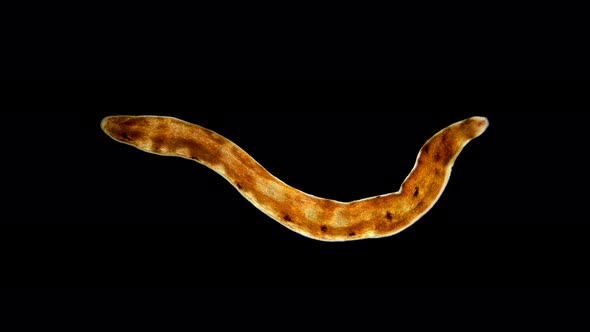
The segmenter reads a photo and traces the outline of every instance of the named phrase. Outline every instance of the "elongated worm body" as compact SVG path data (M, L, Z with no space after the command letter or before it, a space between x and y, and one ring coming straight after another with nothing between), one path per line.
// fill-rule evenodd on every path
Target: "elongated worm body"
M390 236L399 232L413 224L435 204L446 186L455 160L466 144L483 133L489 124L485 117L472 117L453 124L437 133L424 144L419 153L415 165L397 192L367 198L349 202L344 202L316 197L303 192L286 184L271 174L242 149L226 138L208 129L172 117L154 116L109 116L102 120L101 127L105 133L117 141L131 145L146 152L169 156L177 156L193 160L214 170L232 184L246 199L263 212L286 227L304 236L323 241L343 241Z

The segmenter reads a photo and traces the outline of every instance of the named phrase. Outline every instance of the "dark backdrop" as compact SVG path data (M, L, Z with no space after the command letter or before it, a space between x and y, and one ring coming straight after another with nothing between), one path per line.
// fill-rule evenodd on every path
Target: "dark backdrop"
M124 82L31 83L4 87L5 203L0 232L5 281L7 286L162 287L304 287L333 288L345 292L361 287L584 287L589 276L584 264L589 249L584 209L587 186L584 158L587 126L582 110L588 109L585 86L575 83L486 82L273 82ZM98 124L104 116L121 114L152 114L174 116L209 128L236 142L282 181L317 196L346 201L396 191L411 169L421 145L436 132L454 122L476 115L487 116L491 126L483 135L470 143L458 157L448 187L432 210L410 228L392 237L339 243L317 242L290 231L257 210L220 176L201 165L184 159L156 156L116 142L102 133Z

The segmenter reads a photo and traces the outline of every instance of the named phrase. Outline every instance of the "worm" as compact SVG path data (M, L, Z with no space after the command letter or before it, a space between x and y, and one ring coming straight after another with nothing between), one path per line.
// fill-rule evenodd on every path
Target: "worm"
M293 188L271 174L235 143L215 132L197 125L176 118L164 116L121 116L106 116L101 122L101 129L116 141L130 145L146 152L167 156L177 156L195 161L213 170L225 178L250 202L264 213L292 231L313 239L324 241L344 241L391 236L407 228L428 212L437 201L447 184L455 160L466 144L483 133L489 125L487 118L476 116L455 123L441 130L428 140L420 150L413 168L397 192L346 202L317 197Z

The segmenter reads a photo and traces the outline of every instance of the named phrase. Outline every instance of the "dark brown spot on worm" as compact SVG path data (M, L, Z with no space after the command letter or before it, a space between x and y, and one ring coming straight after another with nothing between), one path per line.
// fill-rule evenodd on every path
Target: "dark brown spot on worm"
M424 202L420 201L419 201L414 209L415 210L422 208L424 204Z
M240 183L236 183L236 185L238 189L242 189L242 187Z
M392 220L392 215L388 210L386 213L386 219L391 220Z
M417 197L419 193L419 187L415 187L415 190L413 194L414 197Z
M322 232L327 232L327 226L323 225L322 224L321 228L320 228Z
M166 137L162 135L155 135L151 138L154 147L160 147L165 144L166 141Z
M347 235L351 236L355 236L357 234L355 232L351 232Z
M288 222L291 222L292 220L290 216L289 215L285 215L283 219Z

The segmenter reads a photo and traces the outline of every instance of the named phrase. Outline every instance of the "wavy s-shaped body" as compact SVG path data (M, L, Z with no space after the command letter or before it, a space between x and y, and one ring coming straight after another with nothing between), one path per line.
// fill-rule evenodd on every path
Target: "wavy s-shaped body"
M420 150L414 167L401 186L400 191L349 202L343 202L313 196L290 186L272 175L241 148L226 138L208 129L175 118L162 116L110 116L103 119L101 126L105 133L117 141L131 145L146 152L169 156L177 156L193 160L214 170L228 181L249 201L267 215L286 227L304 236L323 241L342 241L390 236L406 229L432 208L442 193L449 179L454 161L467 143L482 134L489 124L485 117L472 117L453 124L442 130L429 139Z

